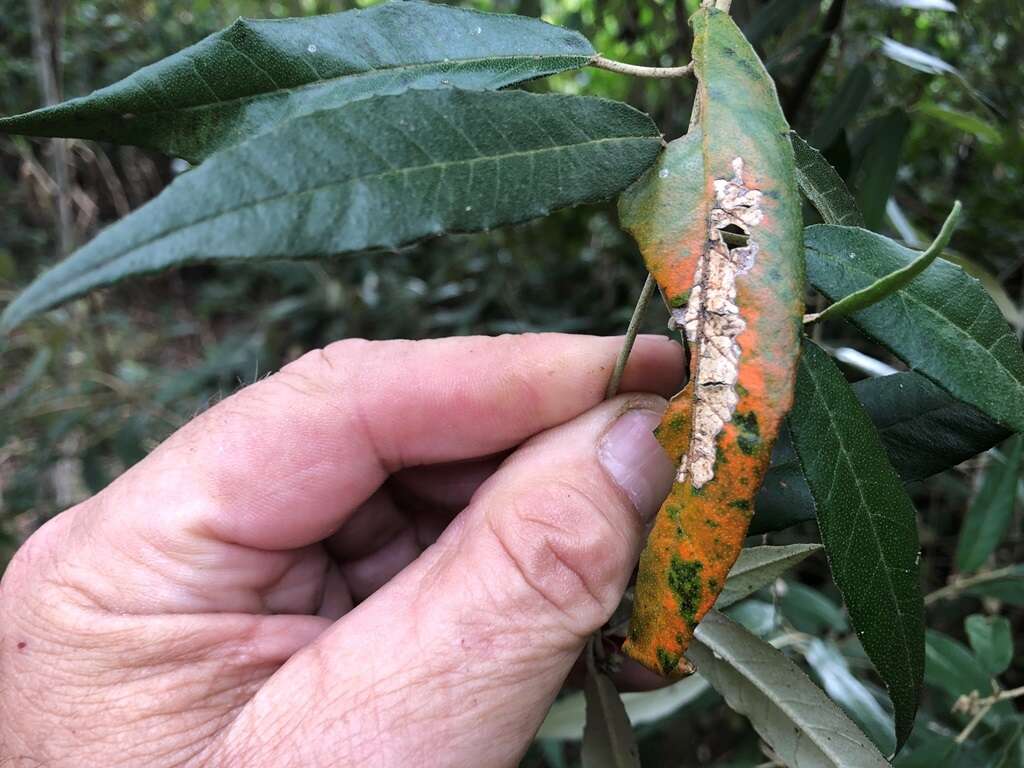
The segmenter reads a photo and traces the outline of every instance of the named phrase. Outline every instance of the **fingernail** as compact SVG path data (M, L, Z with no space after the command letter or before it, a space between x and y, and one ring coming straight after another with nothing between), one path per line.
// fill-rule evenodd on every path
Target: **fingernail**
M633 503L642 520L646 522L653 518L671 487L675 472L670 460L655 438L653 432L661 420L661 414L648 409L638 408L623 413L606 433L599 444L598 451L599 461L613 481L623 490Z

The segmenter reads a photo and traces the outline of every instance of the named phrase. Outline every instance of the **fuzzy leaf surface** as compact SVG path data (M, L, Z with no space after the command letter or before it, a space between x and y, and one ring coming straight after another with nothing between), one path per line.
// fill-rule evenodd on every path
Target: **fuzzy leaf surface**
M797 380L797 399L788 422L794 446L815 502L819 527L834 580L844 598L854 628L865 651L888 688L895 712L897 745L903 745L913 727L924 669L924 615L919 573L919 545L914 508L886 455L882 442L843 375L825 352L809 341L805 342Z
M76 137L143 146L197 161L225 147L262 133L284 120L339 106L374 95L396 94L409 89L460 88L486 91L585 65L596 52L580 34L522 16L489 13L418 2L388 2L365 9L312 17L274 20L239 19L228 28L92 94L21 115L0 119L0 131L40 136Z
M760 736L767 742L785 765L824 768L883 768L889 764L873 744L827 695L806 676L800 668L783 653L718 612L707 614L697 631L687 654L700 674L721 694L732 709L748 717Z
M880 302L848 316L846 320L893 351L913 369L929 377L959 399L970 404L1014 431L1024 431L1024 354L1016 336L981 284L955 265L939 260L916 278ZM805 230L805 250L809 282L834 302L915 261L920 254L887 238L859 228L817 224Z
M610 198L630 183L654 161L662 148L658 130L647 116L624 104L595 98L533 94L521 91L479 92L448 89L375 97L285 122L272 131L224 151L174 181L158 198L110 227L28 287L0 316L0 329L9 329L32 315L88 291L136 275L193 262L239 259L311 258L371 249L392 249L441 233L476 231L542 216L557 208Z

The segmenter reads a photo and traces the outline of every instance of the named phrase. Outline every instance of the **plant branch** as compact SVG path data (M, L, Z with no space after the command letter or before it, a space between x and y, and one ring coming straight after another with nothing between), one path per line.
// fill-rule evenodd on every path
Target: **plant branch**
M978 725L995 705L1003 701L1009 700L1024 696L1024 686L1019 688L1002 691L998 691L992 695L984 698L979 697L977 691L972 691L971 694L959 697L953 708L953 712L974 712L973 717L955 739L955 744L962 745Z
M639 327L645 313L655 286L655 282L653 277L649 272L635 306L626 331L624 342L619 354L605 393L605 399L610 399L617 394L623 373L637 335Z
M1016 572L1016 566L1008 566L1003 568L965 578L958 578L946 586L932 592L925 596L924 605L930 605L940 600L953 597L965 589L1010 575Z
M693 72L693 62L677 67L656 67L633 65L608 59L596 54L589 62L589 66L617 73L640 77L663 79L686 77Z
M827 318L840 317L862 310L886 298L902 288L922 272L938 257L948 244L959 221L962 206L960 201L955 201L954 206L931 245L912 262L880 278L870 285L846 296L817 314L805 315L804 322L816 322Z

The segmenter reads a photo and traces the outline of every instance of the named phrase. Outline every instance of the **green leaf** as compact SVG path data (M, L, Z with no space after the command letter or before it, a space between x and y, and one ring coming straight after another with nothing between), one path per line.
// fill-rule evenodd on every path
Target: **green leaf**
M922 375L910 371L892 375L864 379L853 384L853 390L881 436L891 463L904 483L921 480L957 465L1009 437L1010 431L992 421L975 408L957 400ZM814 517L813 500L796 458L787 442L780 438L771 467L756 500L756 513L751 526L751 534L782 529Z
M925 680L928 684L945 691L953 697L968 694L973 690L984 696L990 695L992 689L990 676L971 652L960 643L945 635L929 629L926 635L926 661Z
M0 119L0 131L42 136L66 136L140 145L192 160L202 159L223 148L263 132L282 121L372 96L451 86L476 90L490 90L585 65L596 52L582 35L525 17L486 13L418 2L389 2L366 9L314 17L272 20L239 19L232 26L91 95L21 115Z
M760 589L772 583L786 571L821 548L818 544L794 544L783 546L768 546L750 547L743 549L729 573L724 587L715 604L716 609L723 610Z
M9 329L32 315L83 293L128 277L193 262L235 259L308 258L378 248L395 248L435 234L480 230L542 216L559 207L607 199L629 184L655 160L662 146L658 131L647 116L623 104L594 98L532 94L520 91L486 92L436 90L375 97L289 121L270 132L217 154L196 169L179 177L155 200L109 228L34 283L0 315L0 329Z
M1017 434L1003 446L1002 456L991 456L979 491L970 506L960 533L956 554L957 569L963 572L974 571L981 567L1003 539L1011 522L1017 495L1017 487L1024 455L1024 436Z
M871 378L853 383L853 390L881 436L891 463L905 483L921 480L952 467L987 450L1010 435L1009 431L991 420L975 408L956 399L922 375L909 371L888 376Z
M905 139L910 127L910 122L903 110L895 109L870 123L858 137L856 144L860 152L856 171L853 176L857 202L863 213L867 229L878 229L884 218L886 204L894 188Z
M798 19L803 12L815 4L814 0L772 0L760 7L743 28L744 35L751 45L760 46L768 37L781 31Z
M652 691L620 693L620 697L630 721L634 727L658 721L691 703L708 690L707 682L698 675L691 675L671 685ZM578 741L582 739L585 725L585 696L580 692L561 697L553 704L536 737L541 740L565 740Z
M974 135L983 142L995 145L1001 144L1003 140L1001 132L990 123L972 114L932 103L918 104L913 110L915 114L920 114L953 128L960 132Z
M859 113L871 89L872 78L870 68L863 62L857 64L846 78L836 94L823 112L821 117L815 124L809 138L810 144L827 151Z
M989 616L974 614L967 617L965 621L965 630L972 649L981 665L990 676L997 677L1007 670L1013 659L1014 647L1011 624L1004 616Z
M848 294L838 301L830 305L814 318L819 321L831 318L841 317L866 308L885 298L906 285L929 266L942 252L948 245L959 220L961 211L960 201L955 201L954 205L937 236L929 247L914 260L882 277L864 288Z
M866 733L883 754L891 754L895 748L895 736L893 732L891 718L868 688L853 675L845 658L834 644L812 637L808 642L805 658L824 689Z
M755 729L785 765L845 768L882 768L889 764L855 724L784 654L716 611L708 612L698 627L687 655L702 676L724 697L731 708L749 718Z
M848 321L893 351L912 368L932 379L960 400L970 404L1014 431L1024 431L1024 354L1016 337L981 284L956 266L940 260L913 281L879 303L848 316ZM806 259L809 282L830 299L837 300L916 260L918 254L882 236L861 229L817 224L805 230Z
M863 226L863 218L855 200L841 177L822 155L793 131L790 136L795 155L797 180L800 190L819 213L825 223L855 226Z
M844 633L848 630L848 623L844 614L840 607L816 590L794 581L787 581L779 601L779 606L787 619L797 630L812 635L823 634L827 632Z
M793 444L816 504L817 519L835 583L843 595L853 625L865 651L887 687L893 702L898 746L903 744L912 729L923 671L923 603L919 581L919 551L915 511L884 450L884 445L844 377L825 352L806 341L798 370L796 399L789 421Z
M639 753L630 721L614 684L609 677L597 669L592 653L588 648L587 657L587 674L584 686L584 693L586 701L586 723L583 734L581 750L581 761L583 768L640 768Z

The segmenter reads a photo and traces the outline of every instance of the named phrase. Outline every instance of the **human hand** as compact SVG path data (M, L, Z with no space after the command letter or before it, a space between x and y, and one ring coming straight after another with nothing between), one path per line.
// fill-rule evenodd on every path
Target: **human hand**
M665 403L658 395L627 395L600 403L621 340L550 334L415 342L343 341L313 353L227 399L185 426L105 490L48 522L17 553L0 582L0 765L89 768L188 766L512 766L521 757L589 635L606 621L618 603L641 546L643 528L668 490L674 471L651 434ZM623 381L625 391L671 394L682 376L682 351L667 339L640 338Z

